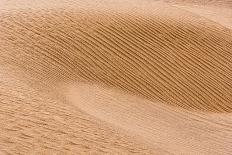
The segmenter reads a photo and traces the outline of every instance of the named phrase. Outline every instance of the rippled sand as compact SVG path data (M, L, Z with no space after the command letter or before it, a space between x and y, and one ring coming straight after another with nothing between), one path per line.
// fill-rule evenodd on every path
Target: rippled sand
M228 0L112 0L7 0L0 0L0 150L0 154L160 154L227 155L232 153L232 7L232 2Z

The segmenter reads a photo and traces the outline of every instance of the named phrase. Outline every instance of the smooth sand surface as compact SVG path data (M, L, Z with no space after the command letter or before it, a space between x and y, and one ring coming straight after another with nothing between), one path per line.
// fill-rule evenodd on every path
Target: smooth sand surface
M231 154L232 150L232 5L231 0L207 0L203 2L198 0L53 0L0 0L0 150L0 154L131 154L222 155Z

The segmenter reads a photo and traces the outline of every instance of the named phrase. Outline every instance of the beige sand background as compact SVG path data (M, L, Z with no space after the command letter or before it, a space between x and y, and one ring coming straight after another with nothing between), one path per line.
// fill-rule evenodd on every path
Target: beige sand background
M227 155L232 153L232 8L232 4L230 0L132 0L20 0L0 0L0 150L0 154L146 154Z

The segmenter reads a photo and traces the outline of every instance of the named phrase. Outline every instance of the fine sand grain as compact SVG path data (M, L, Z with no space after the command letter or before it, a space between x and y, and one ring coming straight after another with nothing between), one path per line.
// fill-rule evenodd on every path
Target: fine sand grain
M232 5L231 0L86 0L0 0L0 150L0 154L160 154L227 155L232 153Z

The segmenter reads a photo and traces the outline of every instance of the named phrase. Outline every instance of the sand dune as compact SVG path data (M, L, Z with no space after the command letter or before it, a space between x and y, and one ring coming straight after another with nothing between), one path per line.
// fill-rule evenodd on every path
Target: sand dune
M0 130L0 153L5 154L216 154L229 154L232 150L232 129L231 125L232 99L232 14L230 1L211 0L202 2L198 1L186 1L118 0L74 1L70 0L30 1L10 1L2 0L0 4L0 100L0 119L2 126Z

